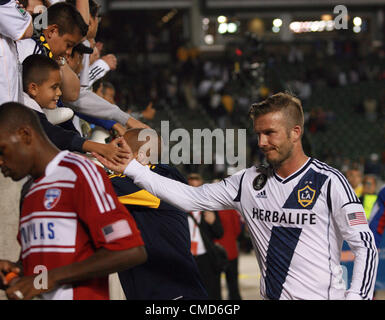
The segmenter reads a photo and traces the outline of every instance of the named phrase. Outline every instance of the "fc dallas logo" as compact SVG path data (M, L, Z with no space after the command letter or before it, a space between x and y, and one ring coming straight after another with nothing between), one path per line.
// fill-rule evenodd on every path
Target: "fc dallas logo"
M61 190L56 188L52 188L54 189L49 189L45 192L44 201L44 205L47 210L49 210L56 206L57 203L59 202L61 194Z

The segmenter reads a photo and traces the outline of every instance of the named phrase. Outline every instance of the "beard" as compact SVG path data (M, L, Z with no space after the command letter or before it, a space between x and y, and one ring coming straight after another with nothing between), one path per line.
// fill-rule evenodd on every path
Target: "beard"
M283 147L285 148L276 148L272 149L275 151L272 151L278 155L274 157L269 157L269 156L265 154L266 161L267 161L269 165L270 165L275 169L279 168L285 161L291 157L293 148L292 149L292 145L288 146Z

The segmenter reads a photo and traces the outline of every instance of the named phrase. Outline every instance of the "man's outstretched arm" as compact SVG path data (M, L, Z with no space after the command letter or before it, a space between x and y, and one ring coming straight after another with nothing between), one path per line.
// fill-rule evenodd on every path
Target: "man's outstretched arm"
M97 154L92 153L100 162L108 168L116 172L123 173L127 176L133 179L135 184L151 193L157 197L175 206L184 211L205 210L210 210L212 211L233 208L238 209L234 201L238 192L242 174L236 174L218 183L210 184L205 184L199 187L195 187L161 176L150 170L149 166L144 166L134 159L131 150L123 138L120 138L113 141L126 151L127 158L121 159L120 163L114 164Z

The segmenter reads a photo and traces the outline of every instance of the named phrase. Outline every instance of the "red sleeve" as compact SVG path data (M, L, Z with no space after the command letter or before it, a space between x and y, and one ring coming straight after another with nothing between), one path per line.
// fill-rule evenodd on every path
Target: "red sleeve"
M103 247L110 250L123 250L144 245L141 235L134 219L125 207L118 200L110 181L103 169L88 161L79 171L75 189L76 203L75 208L80 220L87 226L93 242L96 248Z

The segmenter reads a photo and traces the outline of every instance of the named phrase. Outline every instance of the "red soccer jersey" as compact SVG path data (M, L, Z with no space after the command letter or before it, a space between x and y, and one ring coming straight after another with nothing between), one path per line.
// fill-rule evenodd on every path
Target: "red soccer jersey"
M34 182L24 199L19 226L18 240L21 246L21 255L25 275L33 275L38 273L33 269L39 265L45 266L48 270L81 261L92 255L97 249L102 247L111 250L122 250L140 246L144 244L139 231L134 220L125 207L118 201L111 184L105 172L98 166L84 157L76 155L67 151L62 151L49 164L45 171L45 175ZM108 277L102 277L62 286L51 292L43 294L43 298L64 300L69 299L79 300L84 299L109 299L108 286Z

